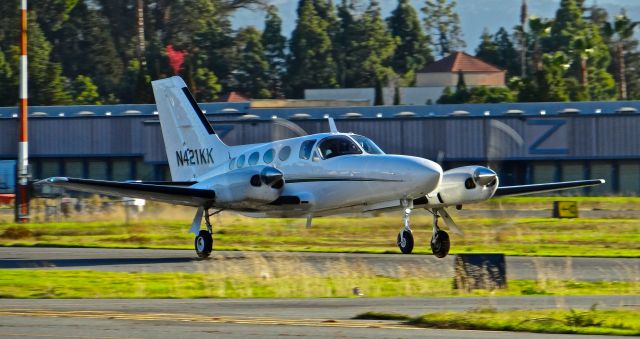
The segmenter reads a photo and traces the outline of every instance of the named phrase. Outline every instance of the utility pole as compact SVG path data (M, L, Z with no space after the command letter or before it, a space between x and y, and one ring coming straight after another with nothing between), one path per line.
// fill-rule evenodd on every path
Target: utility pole
M19 96L20 100L19 123L19 137L17 167L17 177L15 207L15 221L19 223L24 223L28 221L30 216L29 206L28 185L29 174L28 165L28 126L27 122L28 114L28 85L27 68L28 64L27 51L27 0L21 0L21 38L20 42L21 46L20 67L20 83Z
M137 38L138 42L137 47L137 55L141 65L141 68L146 65L146 61L144 53L145 53L145 43L144 20L144 0L137 0L136 10L137 18L136 23L137 21Z
M526 0L522 0L520 20L521 24L521 76L522 78L526 77L526 61L527 47L526 30L526 26L528 19L528 8Z

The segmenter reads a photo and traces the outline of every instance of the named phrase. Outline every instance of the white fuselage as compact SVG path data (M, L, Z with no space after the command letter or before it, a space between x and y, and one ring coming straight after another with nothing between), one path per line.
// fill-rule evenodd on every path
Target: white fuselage
M420 157L367 153L364 146L354 141L352 134L340 133L323 133L262 144L235 146L230 148L229 161L217 166L194 187L202 188L229 187L233 183L220 181L229 176L235 171L246 171L254 167L258 170L267 166L275 168L282 172L285 183L280 195L284 197L299 197L300 203L268 204L262 203L229 205L228 209L256 216L290 217L306 215L320 216L338 213L367 211L368 207L386 203L388 207L402 207L401 200L409 201L424 196L437 188L442 180L442 168L436 163ZM328 153L328 149L319 150L319 144L327 138L348 138L359 148L350 150L361 154L346 154L332 157L323 156L323 152Z

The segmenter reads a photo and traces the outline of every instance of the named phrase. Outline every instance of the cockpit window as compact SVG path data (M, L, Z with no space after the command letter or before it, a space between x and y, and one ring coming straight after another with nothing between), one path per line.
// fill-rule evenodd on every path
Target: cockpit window
M359 135L351 135L351 136L362 148L366 152L370 154L384 154L384 152L370 139L366 137Z
M303 142L300 149L299 154L300 159L304 159L306 160L310 158L313 147L316 141L316 139L312 139L314 140L307 140Z
M321 154L324 159L328 159L333 157L351 154L361 154L362 152L360 148L349 138L345 136L334 136L326 138L319 143L318 148Z

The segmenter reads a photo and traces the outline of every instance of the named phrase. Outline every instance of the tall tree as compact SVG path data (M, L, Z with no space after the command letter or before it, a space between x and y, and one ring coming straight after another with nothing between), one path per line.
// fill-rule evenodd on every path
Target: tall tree
M414 82L415 72L420 69L426 64L433 61L429 46L429 42L422 29L416 11L408 0L399 0L398 5L387 19L387 24L392 35L397 39L398 43L393 56L391 64L395 72L405 77L407 84L411 84Z
M331 41L327 31L327 23L319 17L312 0L300 0L298 10L298 19L290 41L290 55L288 65L288 76L291 96L298 98L302 97L305 88L332 88L337 86L336 73L336 68L332 53Z
M14 85L15 79L12 69L10 64L6 58L4 53L0 49L0 106L12 106L16 104L18 98L17 93L17 86Z
M284 96L283 89L283 77L285 73L286 54L285 56L286 39L282 34L282 21L278 14L277 6L269 6L265 21L265 28L262 34L261 41L265 50L265 54L268 65L268 77L269 87L272 97L280 98Z
M619 98L625 100L628 98L627 89L625 53L625 46L629 45L635 39L633 38L635 29L639 22L633 22L626 14L623 9L620 14L615 17L613 24L605 21L603 29L604 33L611 42L611 49L615 55L614 62L616 69L616 77L618 88Z
M346 88L353 87L355 79L353 79L350 72L357 63L357 60L355 60L353 51L354 49L353 43L358 37L358 33L356 25L354 2L350 0L343 0L338 7L339 28L335 38L332 42L333 48L333 54L337 69L337 79L340 87Z
M520 74L521 70L520 64L518 59L519 55L512 42L508 32L502 26L495 35L491 35L486 29L481 38L481 43L476 50L476 56L487 62L499 67L507 71L507 77L515 76Z
M269 66L265 56L265 52L261 40L261 32L251 26L242 30L238 35L237 40L240 58L241 61L234 73L236 80L238 90L252 98L269 98L271 94L268 88L269 84L268 72Z
M63 68L63 74L70 79L74 79L80 75L88 77L99 87L101 94L105 97L112 93L117 93L123 75L124 67L115 47L107 20L99 11L89 8L86 0L81 0L70 13L70 17L54 35L54 39L58 41L54 47L52 57L55 61L60 62ZM82 54L76 52L82 50Z
M453 52L465 48L466 44L462 38L462 34L459 17L455 10L456 0L426 0L425 5L421 10L425 16L424 21L425 28L427 35L431 37L431 41L437 54L441 57L447 56Z

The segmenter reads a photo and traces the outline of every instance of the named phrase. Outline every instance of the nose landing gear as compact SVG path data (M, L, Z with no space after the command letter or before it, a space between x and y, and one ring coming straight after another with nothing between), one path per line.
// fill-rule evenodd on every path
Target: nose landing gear
M411 229L410 228L409 220L411 209L407 207L404 211L403 218L404 227L399 233L397 237L397 244L403 254L411 254L414 246L414 241Z

